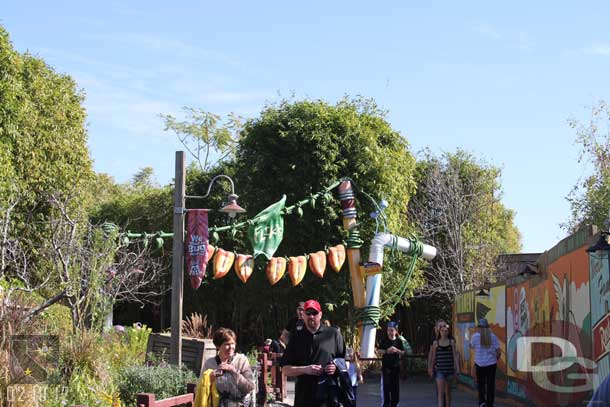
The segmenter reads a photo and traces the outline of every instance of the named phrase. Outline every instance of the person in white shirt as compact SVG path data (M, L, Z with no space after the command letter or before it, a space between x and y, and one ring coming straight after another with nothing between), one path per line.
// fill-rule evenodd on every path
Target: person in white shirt
M482 317L477 326L477 331L470 340L469 346L474 349L474 357L480 407L493 407L495 392L495 374L497 365L497 361L500 357L501 353L499 341L496 335L492 333L487 320Z

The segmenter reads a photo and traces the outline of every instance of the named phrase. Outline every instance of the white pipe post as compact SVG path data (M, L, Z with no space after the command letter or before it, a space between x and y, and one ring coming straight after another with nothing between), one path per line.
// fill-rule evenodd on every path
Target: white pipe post
M397 249L403 252L408 252L411 246L410 240L387 233L377 233L371 243L368 262L377 263L381 266L383 265L384 248L393 246L395 239ZM366 288L366 306L379 306L381 279L381 273L367 277ZM361 354L363 358L370 358L374 357L374 350L376 331L375 325L366 325L364 330L361 347ZM422 257L427 260L431 260L436 256L437 250L434 246L423 244L423 248Z

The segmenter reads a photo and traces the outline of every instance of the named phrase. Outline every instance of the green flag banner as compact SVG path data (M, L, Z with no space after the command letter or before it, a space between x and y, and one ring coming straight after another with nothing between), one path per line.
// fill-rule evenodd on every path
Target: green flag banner
M285 205L286 197L284 194L279 201L266 208L254 217L255 223L249 226L248 235L253 247L253 255L255 259L259 254L263 254L267 259L271 258L279 246L283 238L284 226L282 211Z

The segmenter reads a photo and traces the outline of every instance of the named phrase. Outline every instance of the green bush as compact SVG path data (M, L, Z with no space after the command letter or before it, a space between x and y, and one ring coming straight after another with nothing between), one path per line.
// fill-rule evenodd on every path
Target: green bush
M120 398L124 402L127 407L133 407L136 405L135 396L139 393L154 393L157 399L161 399L171 397L185 393L187 383L196 382L197 378L192 372L183 368L181 369L171 365L162 366L131 366L124 369L120 372L117 382Z
M145 360L148 338L152 330L145 325L135 325L127 329L123 332L118 332L112 331L104 335L105 341L102 351L106 354L111 366L114 371L119 371L129 366L136 365L140 365L144 364Z
M71 332L72 328L72 317L70 309L67 306L59 304L53 304L41 313L39 318L44 328L45 334L56 335L65 335L66 332Z

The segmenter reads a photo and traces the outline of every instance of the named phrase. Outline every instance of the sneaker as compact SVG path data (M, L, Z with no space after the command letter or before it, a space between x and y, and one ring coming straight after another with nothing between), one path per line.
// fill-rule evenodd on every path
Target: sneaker
M480 403L479 407L487 407L487 405L484 401L483 403Z

